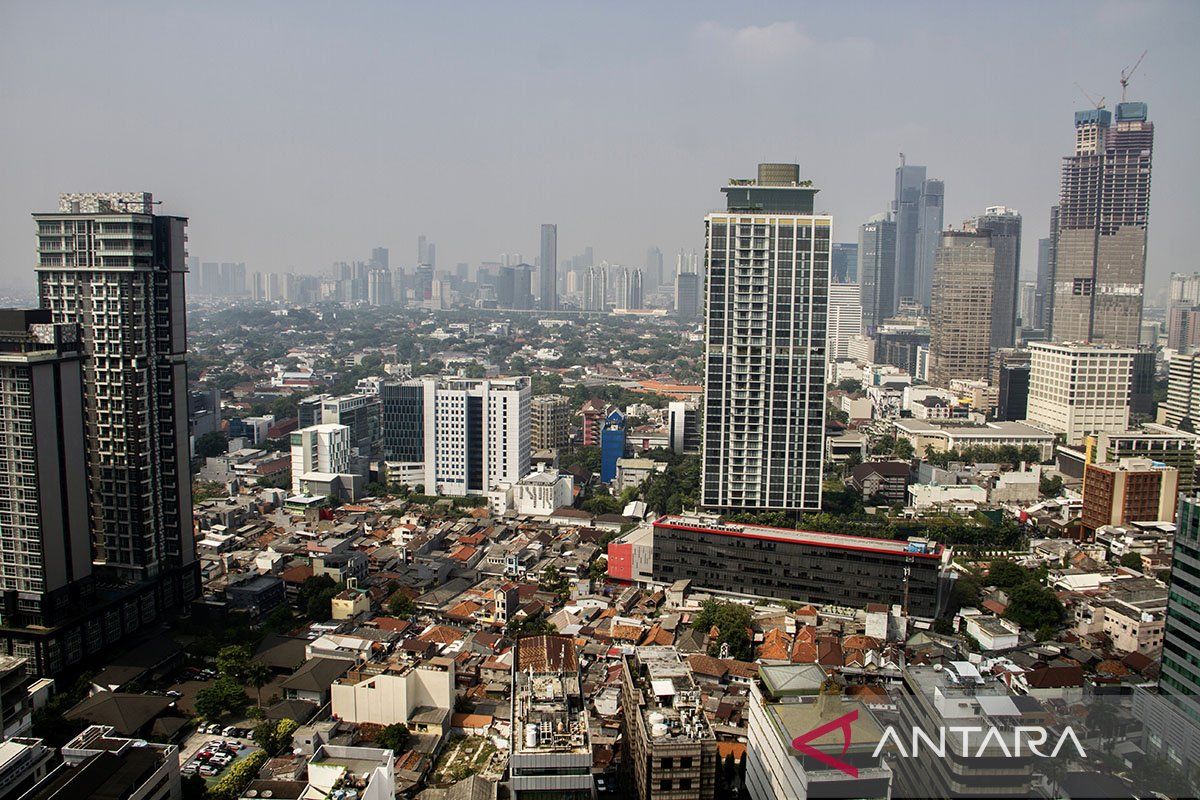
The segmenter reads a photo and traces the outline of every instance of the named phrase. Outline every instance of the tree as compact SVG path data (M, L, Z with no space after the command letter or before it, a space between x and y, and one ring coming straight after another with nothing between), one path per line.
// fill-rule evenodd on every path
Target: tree
M558 633L557 629L542 616L540 614L530 617L513 618L505 625L505 635L509 638L515 640L529 636L550 635Z
M1063 482L1061 477L1057 475L1049 476L1043 475L1039 482L1039 488L1040 494L1044 497L1053 498L1061 495L1063 487Z
M911 460L915 454L915 450L911 442L905 438L898 438L893 451L893 455L897 458L906 461Z
M392 616L400 618L407 618L413 616L417 611L416 605L410 597L403 591L397 591L391 596L387 602L387 607L388 611Z
M709 648L709 655L718 655L722 645L729 644L729 657L741 660L752 660L753 652L749 629L752 622L752 612L748 606L733 602L725 602L711 599L704 602L700 612L692 619L692 627L706 633L717 628L717 639Z
M195 706L197 714L207 719L216 719L227 713L232 714L242 712L250 702L241 684L229 677L221 677L208 686L200 690L196 695Z
M398 723L385 726L375 738L375 744L381 748L391 750L397 754L407 751L411 737L410 732L406 725Z
M837 385L838 389L849 394L855 394L863 390L862 383L858 380L850 378L847 378L840 381Z
M996 559L989 564L987 579L990 584L1002 588L1011 588L1031 580L1031 573L1016 563L1006 559Z
M978 579L971 575L963 574L957 578L952 587L949 602L948 614L953 615L963 608L974 607L980 602L981 590Z
M1065 619L1065 611L1061 603L1052 591L1033 582L1027 582L1013 588L1009 593L1009 603L1004 616L1028 629L1036 630L1044 626L1057 626Z
M228 449L228 439L225 433L218 431L213 431L203 435L196 440L195 445L195 452L198 457L208 458L222 455L226 453Z
M253 729L252 738L268 755L273 757L290 748L293 735L299 726L295 720L287 719L280 720L264 720Z
M1143 563L1141 555L1137 553L1130 552L1121 556L1119 560L1120 566L1140 572L1143 568Z
M269 668L266 664L256 661L251 661L247 665L243 673L243 678L248 686L253 687L256 692L257 704L261 706L262 701L261 690L271 679L271 673Z
M222 648L218 653L216 659L217 670L223 676L239 681L244 678L250 661L251 655L247 647L240 645L232 645Z
M246 758L231 765L227 772L209 790L208 797L212 800L237 800L247 785L252 781L268 758L268 754L263 749L252 753Z
M606 556L601 556L592 562L589 568L589 576L592 581L601 581L605 579L607 575L608 562Z
M540 577L539 585L542 590L553 592L562 600L570 596L570 583L567 577L561 574L557 566L552 564L544 569Z
M264 629L269 632L282 634L292 629L295 624L295 617L292 611L288 606L282 604L275 607L265 618L263 624Z
M331 608L330 601L340 590L338 585L327 575L309 577L301 586L297 595L297 605L311 621L327 621L331 615Z

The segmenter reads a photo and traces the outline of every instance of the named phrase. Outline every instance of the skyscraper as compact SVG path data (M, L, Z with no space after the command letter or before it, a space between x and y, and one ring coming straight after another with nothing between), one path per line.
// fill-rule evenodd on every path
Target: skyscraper
M382 247L376 247L372 249L371 262L371 266L376 269L389 269L389 253L388 248Z
M558 309L557 278L557 224L542 224L541 229L540 274L540 309L553 311Z
M108 574L132 582L165 579L163 597L168 607L195 595L199 581L193 533L186 394L185 251L185 217L155 215L150 193L62 194L58 213L35 214L39 245L38 287L41 307L50 310L55 324L79 324L84 355L86 434L91 522L97 560Z
M0 397L4 410L0 417L0 509L0 559L6 567L0 576L0 628L36 627L51 629L65 618L83 611L94 599L86 459L84 448L83 378L78 327L73 324L53 324L50 310L0 310Z
M1108 109L1091 109L1075 113L1075 153L1063 159L1057 242L1054 263L1051 338L1058 342L1091 341L1131 347L1138 345L1142 310L1154 127L1147 117L1147 105L1139 102L1122 102L1116 106L1116 123Z
M940 244L944 213L944 183L937 179L927 179L922 181L917 210L917 237L915 251L914 301L924 308L930 307L935 254Z
M832 218L812 211L817 188L800 179L796 164L760 164L757 179L731 181L723 190L728 210L706 216L705 403L702 505L716 509L815 509L820 507L824 425L826 319Z
M615 268L616 273L614 282L615 290L615 308L623 310L637 310L643 308L643 278L641 269L620 266Z
M590 266L585 269L583 281L583 295L582 310L587 311L604 311L607 307L608 283L608 271L606 267L602 266Z
M418 237L418 265L425 265L431 267L436 267L436 247L434 243L429 241L426 236L423 234Z
M992 312L996 255L987 231L945 231L942 236L942 243L937 252L930 311L930 340L928 382L934 386L947 387L952 379L985 380L989 377Z
M647 250L644 274L644 278L648 288L653 289L662 285L664 281L664 263L663 254L660 248L653 246Z
M859 279L857 266L859 247L858 243L833 243L831 247L831 282L836 283L857 283Z
M1038 255L1035 304L1036 315L1032 320L1024 322L1026 327L1044 329L1050 323L1053 294L1053 278L1057 239L1058 206L1053 206L1050 213L1050 231L1047 237L1038 240Z
M700 312L701 300L700 294L701 290L700 276L693 272L681 272L676 275L675 290L675 300L674 304L676 316L684 320L694 320Z
M897 234L896 223L885 213L871 218L859 228L858 267L864 330L872 334L884 321L895 313L897 307L896 284L896 248Z
M895 288L897 301L917 298L917 246L921 187L927 177L925 166L907 165L901 153L901 161L895 172L895 193L891 208L897 231L896 240L895 271L896 279Z
M993 277L990 342L993 350L1012 346L1015 341L1020 269L1021 215L1015 210L1000 206L986 208L985 213L968 222L966 227L990 234L990 243L995 252L995 262Z

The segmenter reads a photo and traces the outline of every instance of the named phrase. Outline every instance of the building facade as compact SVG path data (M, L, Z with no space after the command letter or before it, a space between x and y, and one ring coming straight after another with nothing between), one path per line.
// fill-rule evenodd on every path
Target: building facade
M1129 347L1138 345L1142 314L1154 131L1143 102L1122 102L1116 106L1115 116L1103 107L1075 113L1075 152L1063 159L1057 242L1054 259L1053 299L1050 335L1055 342L1091 341Z
M674 452L682 454L692 454L701 452L702 443L699 405L693 401L671 401L668 405L668 446Z
M78 325L53 323L50 310L0 310L0 424L0 561L5 566L0 576L0 626L19 628L28 626L51 627L70 615L82 612L95 598L90 530L86 454L79 444L85 440L84 398L81 345Z
M702 705L701 693L690 668L674 647L647 646L637 648L623 656L621 693L623 757L630 773L627 778L637 800L711 800L715 797L718 761L717 742Z
M829 308L827 353L830 360L845 360L848 356L848 346L851 338L863 332L863 317L860 286L855 283L842 284L834 283L829 286Z
M192 526L187 407L186 334L184 284L186 271L185 218L154 214L150 193L61 195L58 212L34 214L38 239L38 288L41 308L50 310L54 324L79 324L84 355L86 431L91 526L97 561L123 580L137 582L173 574L167 603L174 605L196 593L198 575Z
M531 446L533 450L559 449L569 444L571 411L570 398L564 395L551 394L534 396L530 402L531 418Z
M952 379L974 380L989 377L994 296L994 275L997 255L987 231L947 231L942 234L941 244L937 250L930 316L929 384L947 388Z
M352 441L351 430L347 425L333 424L320 424L301 429L290 434L292 494L300 494L302 490L302 481L305 475L312 473L331 475L348 474L352 467Z
M606 417L600 433L601 463L600 477L602 483L611 483L617 476L617 461L624 457L626 449L626 426L625 415L614 408Z
M935 617L941 603L939 573L941 546L921 540L895 541L720 522L716 517L667 516L654 522L653 574L656 582L669 583L688 577L695 586L726 593L776 598L797 602L862 608L871 603L900 604L913 616Z
M1030 424L1064 436L1069 445L1079 445L1086 435L1105 432L1118 433L1128 430L1130 388L1135 349L1083 344L1061 344L1035 342L1030 345L1031 356L1030 379L1027 412Z
M1169 363L1168 387L1167 401L1159 408L1160 419L1168 426L1194 432L1200 420L1200 355L1188 355L1178 354Z
M566 800L589 800L593 797L592 748L586 699L582 689L579 660L573 639L565 636L532 636L522 638L517 642L512 670L508 789L513 800L547 800L551 798Z
M829 254L832 218L812 212L816 189L799 179L799 166L761 164L757 180L734 180L725 188L727 211L706 216L705 411L701 504L722 509L816 509L820 507L823 450Z
M539 272L539 278L540 292L539 296L541 310L558 310L557 273L557 224L543 224L541 228Z
M969 221L964 227L989 234L990 244L994 251L993 288L992 292L990 345L993 350L1012 347L1016 341L1020 277L1020 254L1022 219L1018 211L1002 206L987 207L983 214Z
M882 727L863 702L828 692L823 669L813 664L761 665L758 680L751 685L748 706L746 787L752 800L764 800L850 797L890 799L891 771L883 758L873 754L882 737ZM838 729L810 741L811 747L854 767L858 773L854 777L818 761L793 747L796 738L832 720L851 714L846 747L842 747L842 731Z
M1135 522L1173 522L1178 498L1179 470L1146 459L1126 458L1117 462L1089 464L1085 467L1083 490L1082 523L1087 530L1093 531L1105 525L1127 526Z
M869 333L873 332L895 313L897 308L896 279L896 223L885 213L871 218L859 228L858 257L858 270L864 329Z
M848 284L858 283L858 245L855 241L848 243L832 243L831 248L831 282L836 283Z

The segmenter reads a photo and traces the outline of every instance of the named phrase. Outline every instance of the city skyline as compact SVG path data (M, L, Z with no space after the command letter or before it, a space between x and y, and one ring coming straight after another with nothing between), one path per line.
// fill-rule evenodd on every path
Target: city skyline
M51 9L23 8L8 12L2 73L12 82L9 117L40 122L0 130L0 143L25 156L10 164L0 222L5 259L0 285L31 290L21 219L62 192L95 186L118 189L153 183L165 213L186 213L204 222L190 231L190 251L205 260L245 262L249 271L313 273L377 243L405 255L422 232L441 246L440 265L491 260L504 251L538 252L538 223L547 218L559 223L561 258L591 245L612 264L641 265L647 248L698 250L702 243L689 221L713 208L704 188L761 159L800 161L803 176L821 185L823 208L838 219L833 241L854 242L858 225L890 204L898 151L946 183L945 222L954 225L988 205L1012 206L1027 219L1022 258L1030 278L1049 207L1057 202L1058 161L1070 144L1070 117L1089 105L1074 82L1115 104L1119 72L1146 46L1150 52L1131 84L1128 99L1147 102L1162 129L1177 133L1157 144L1153 235L1148 252L1149 300L1160 293L1170 272L1195 270L1184 231L1199 209L1190 187L1200 175L1200 165L1178 132L1194 128L1197 112L1172 74L1194 71L1197 56L1188 49L1180 19L1195 18L1195 8L1176 4L1103 4L1069 16L1077 36L1063 44L1048 24L1026 32L1013 14L970 13L995 31L995 43L967 42L958 32L965 10L929 15L865 5L834 26L819 8L797 21L787 6L763 7L752 21L717 6L690 7L687 15L655 14L634 34L621 8L600 18L581 11L553 13L561 39L512 57L491 74L472 56L437 49L453 35L478 35L430 12L370 6L335 19L303 4L279 30L276 15L231 7L238 33L217 65L202 44L213 22L191 11L142 6L122 24L155 66L136 115L93 108L95 152L64 141L68 109L85 100L68 80L55 100L25 89L84 62L104 38L92 34L112 22L83 11L63 16ZM799 70L811 70L828 88L822 95L799 95L794 110L769 109L763 126L695 126L703 107L682 90L698 80L739 81L749 73L780 74L752 92L763 97ZM918 42L937 42L936 55L914 55L925 69L935 57L942 79L898 93L882 66L896 55L885 33L890 24L906 25ZM299 53L319 30L334 33L329 60L261 62L264 35ZM451 223L462 180L470 180L490 214L467 232ZM536 131L524 123L523 101L547 93L558 96L559 121ZM620 62L588 66L561 42L593 47L619 31ZM1010 77L984 98L944 105L999 62ZM527 14L495 21L486 7L465 7L493 36L525 36ZM376 96L346 89L352 72L368 68L395 76ZM415 103L429 110L435 125L408 126L398 140L392 118ZM385 46L384 31L393 20L418 34L403 54ZM438 78L409 67L431 57L453 60ZM181 44L156 34L182 25L196 34ZM344 126L343 119L369 101L366 124ZM662 187L655 192L628 193L631 178ZM802 112L807 100L826 105L819 120ZM497 79L516 92L495 107ZM31 32L52 24L57 37L43 42ZM138 139L141 129L169 132L154 139ZM247 71L260 77L247 85L233 79ZM1069 9L1040 9L1049 22ZM114 108L133 99L116 88ZM279 234L261 237L261 225Z

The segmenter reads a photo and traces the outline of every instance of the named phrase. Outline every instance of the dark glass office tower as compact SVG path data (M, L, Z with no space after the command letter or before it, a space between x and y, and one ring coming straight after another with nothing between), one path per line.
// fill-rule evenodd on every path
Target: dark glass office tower
M831 282L836 283L855 283L859 281L857 268L859 247L858 243L833 243L831 247Z
M858 271L863 312L863 329L869 334L873 334L885 320L894 315L897 308L896 281L896 223L886 214L879 214L859 227L858 260Z
M798 164L762 164L757 179L731 181L725 188L727 210L706 216L705 299L706 374L702 506L722 510L757 509L807 510L820 508L824 423L824 378L832 218L812 211L817 189L808 181L800 181Z
M1144 283L1154 129L1143 102L1123 102L1117 105L1115 120L1107 109L1091 109L1075 113L1075 152L1063 159L1057 242L1054 257L1053 297L1050 336L1057 342L1087 341L1135 348L1139 342Z

